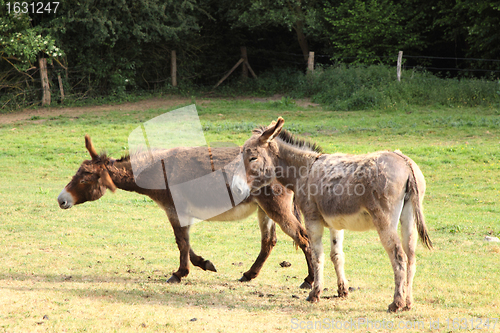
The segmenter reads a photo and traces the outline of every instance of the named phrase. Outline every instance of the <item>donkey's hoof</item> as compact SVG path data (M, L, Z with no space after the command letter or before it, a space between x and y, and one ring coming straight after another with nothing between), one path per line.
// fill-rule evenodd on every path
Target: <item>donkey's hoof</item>
M174 284L179 283L181 282L180 278L178 278L175 274L171 274L173 275L167 280L167 283Z
M247 282L251 280L249 279L244 275L238 280L241 282Z
M205 270L211 271L213 272L217 272L217 271L214 265L208 260L205 263Z
M388 312L397 312L403 309L404 307L403 305L399 305L394 302L390 304L388 308Z
M349 293L344 289L345 290L340 290L339 288L338 293L338 297L341 298L347 298Z
M312 289L312 285L309 282L305 281L300 285L300 289Z
M404 307L402 310L404 311L408 311L412 309L413 301L412 297L407 297L405 306Z
M319 297L317 296L313 296L309 295L306 299L308 302L315 303L319 302Z

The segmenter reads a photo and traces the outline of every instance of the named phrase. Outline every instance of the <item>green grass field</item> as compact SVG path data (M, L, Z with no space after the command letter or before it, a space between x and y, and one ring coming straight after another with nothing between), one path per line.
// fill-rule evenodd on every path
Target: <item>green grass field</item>
M10 124L0 119L0 332L205 332L330 331L362 331L447 332L479 328L488 332L500 331L500 243L484 242L485 235L500 237L500 110L486 108L414 108L403 111L383 110L347 112L326 111L319 107L301 107L290 100L260 103L244 100L195 100L208 142L227 141L241 144L249 137L252 128L283 116L286 129L320 143L326 152L364 153L379 150L401 150L418 163L427 179L425 205L426 223L436 250L428 251L419 243L414 288L415 305L412 311L394 314L386 313L387 305L392 302L394 283L392 269L375 231L361 233L345 232L346 274L351 286L357 289L344 300L336 299L336 276L331 261L325 264L325 291L319 304L306 303L307 292L298 288L307 271L301 251L296 251L290 238L278 229L278 243L259 276L248 284L237 281L257 256L261 244L256 215L239 222L201 222L192 227L191 239L194 250L214 263L219 272L205 272L196 268L178 285L169 285L164 282L178 266L178 253L172 231L164 213L150 200L137 194L120 191L65 211L58 207L56 197L88 154L84 146L84 134L90 134L97 149L117 158L127 153L129 133L143 122L179 106L187 105L185 100L165 99L165 107L150 108L140 102L122 111L120 104L104 112L60 112L56 109ZM288 260L293 266L283 269L278 263ZM325 233L325 250L329 252L328 237Z

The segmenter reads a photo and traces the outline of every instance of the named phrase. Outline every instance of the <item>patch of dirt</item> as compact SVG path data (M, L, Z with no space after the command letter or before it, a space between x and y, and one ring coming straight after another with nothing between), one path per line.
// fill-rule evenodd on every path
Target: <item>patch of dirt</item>
M254 102L259 102L264 103L272 101L278 101L282 99L282 98L286 96L282 94L276 94L274 95L266 98L250 97L238 97L235 99L245 100L249 100ZM294 101L297 106L304 107L313 107L320 106L320 104L314 103L311 102L311 99L307 98L303 98L305 99L300 99L294 100Z
M319 107L320 105L321 104L311 102L311 100L307 98L306 99L302 99L296 100L296 104L299 106L304 107Z
M42 118L61 115L70 116L77 116L83 114L96 114L119 110L125 113L127 112L155 108L169 108L188 103L192 99L179 97L167 97L165 98L154 98L136 102L129 102L121 104L111 104L95 106L71 107L62 107L64 108L53 107L34 109L26 109L22 111L4 114L0 114L0 124L8 124L31 119L34 117L38 117Z
M120 111L124 113L132 111L142 110L156 108L172 108L176 106L185 104L190 102L191 98L186 98L175 96L169 96L167 97L158 97L136 102L128 102L121 104L110 104L95 106L69 107L52 107L33 109L27 109L17 112L2 114L0 112L0 124L9 124L32 119L36 122L42 123L47 119L37 119L59 116L61 115L66 116L77 117L83 114L94 114L105 113L109 111ZM234 99L247 100L255 102L262 102L277 101L282 99L283 95L278 94L267 98L241 97L237 97ZM308 99L295 100L296 105L303 107L312 107L319 106L319 104L313 103ZM202 99L196 99L196 103L202 105L206 105L210 103L210 99Z

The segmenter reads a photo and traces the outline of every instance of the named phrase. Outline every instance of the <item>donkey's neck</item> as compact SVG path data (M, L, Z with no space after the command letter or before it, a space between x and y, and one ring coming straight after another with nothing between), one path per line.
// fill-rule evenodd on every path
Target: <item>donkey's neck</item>
M132 166L130 160L126 160L122 161L118 160L112 166L108 166L107 168L111 178L117 188L127 191L134 192L147 195L147 190L140 187L136 184L132 169Z
M278 181L291 190L295 191L299 181L308 175L312 165L321 154L313 151L311 151L282 142L278 142L279 152L277 156L276 171L276 177Z

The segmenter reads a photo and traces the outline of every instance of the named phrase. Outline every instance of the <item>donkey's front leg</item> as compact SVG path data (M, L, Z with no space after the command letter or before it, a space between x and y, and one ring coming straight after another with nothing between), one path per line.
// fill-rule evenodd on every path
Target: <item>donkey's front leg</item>
M314 272L314 280L312 289L307 298L308 301L313 302L318 302L321 293L323 289L323 280L324 258L324 253L323 249L322 238L324 227L321 221L308 221L306 217L306 222L307 232L309 236L312 258L312 264Z
M294 214L292 213L295 209L292 199L292 192L282 188L280 191L272 189L274 197L261 195L257 198L260 207L266 212L266 214L278 224L283 231L293 239L295 244L301 248L305 256L308 269L308 274L300 286L303 289L311 289L313 283L314 277L311 261L311 251L306 230L299 221L300 215L298 211Z
M383 230L378 230L381 241L385 249L389 256L394 273L395 285L394 301L389 305L388 310L390 312L396 312L403 309L406 305L406 301L407 269L407 257L404 251L396 230L391 228L387 228Z
M277 240L276 233L276 229L274 221L270 219L262 209L260 206L258 210L258 215L259 225L261 233L261 250L259 254L254 263L248 271L243 274L239 281L244 282L249 281L255 278L259 273L270 254L272 250L276 244Z
M343 298L348 296L348 283L344 271L345 256L344 255L343 248L344 230L337 230L333 228L330 228L330 234L331 248L330 257L334 265L337 277L338 291L338 296Z

